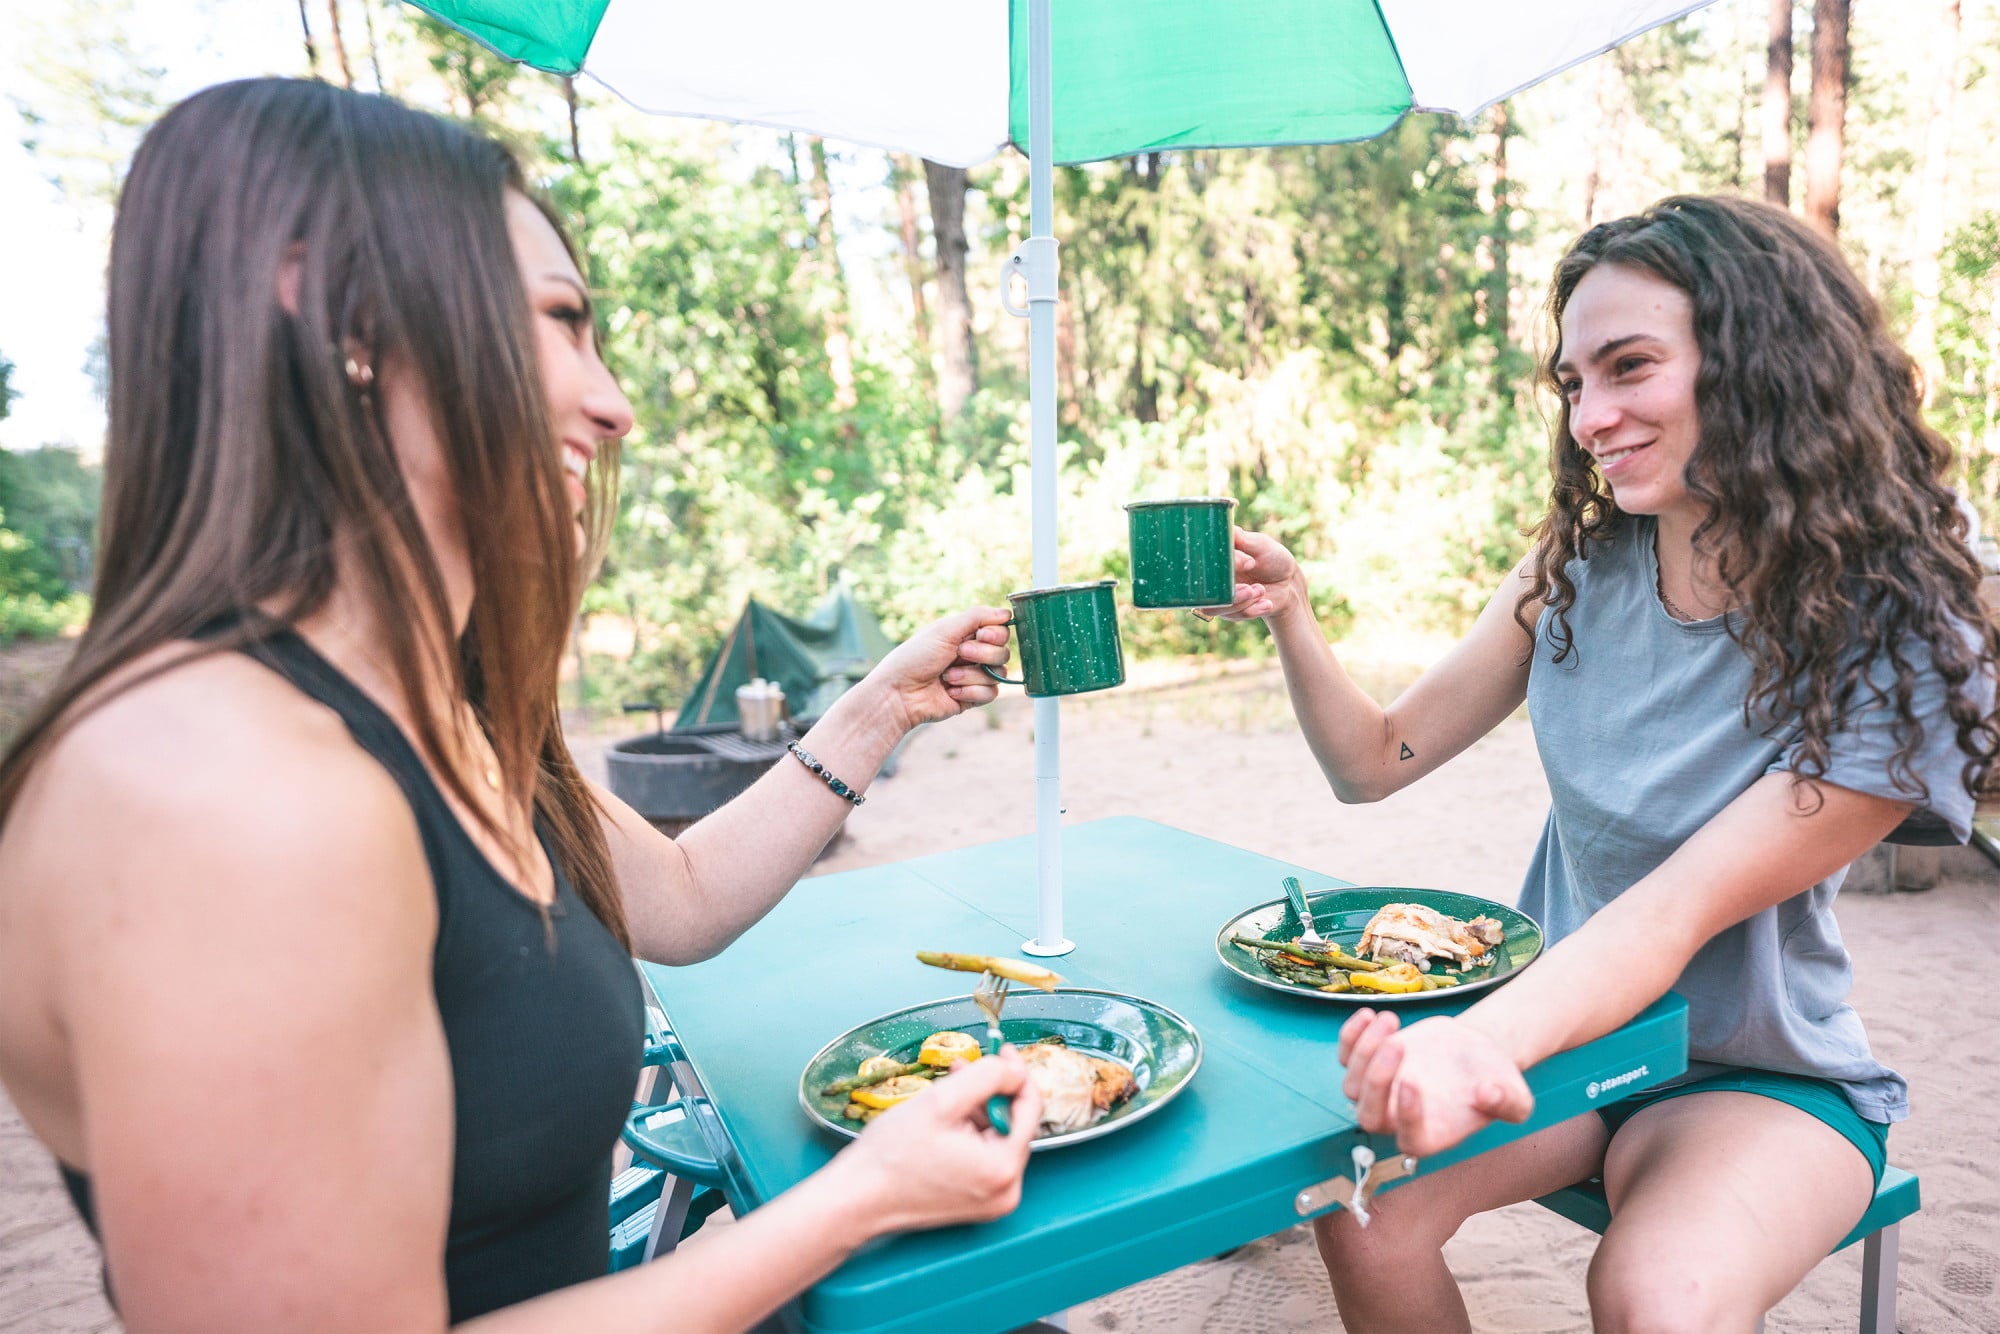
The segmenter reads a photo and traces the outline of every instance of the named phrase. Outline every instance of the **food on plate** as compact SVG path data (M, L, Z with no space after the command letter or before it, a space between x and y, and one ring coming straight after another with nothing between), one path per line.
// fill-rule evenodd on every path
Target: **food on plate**
M977 973L988 973L1046 991L1051 991L1062 982L1062 978L1046 968L1021 960L998 956L988 956L932 951L917 951L917 957L921 962L938 968Z
M1321 954L1302 953L1298 942L1235 934L1230 941L1255 953L1264 967L1288 983L1334 994L1363 991L1379 994L1410 994L1458 986L1463 979L1454 973L1428 973L1407 962L1386 963L1357 956L1334 944Z
M979 1043L971 1034L955 1031L944 1031L932 1035L926 1039L919 1053L918 1060L922 1065L947 1068L956 1060L974 1061L983 1054Z
M1081 1130L1097 1122L1136 1091L1137 1085L1131 1071L1116 1062L1080 1054L1062 1045L1044 1042L1020 1049L1033 1079L1044 1096L1040 1133L1045 1134Z
M876 1085L897 1077L931 1078L943 1073L943 1069L925 1065L919 1062L901 1063L887 1056L870 1057L863 1062L854 1076L832 1082L821 1090L823 1096L831 1097L850 1094L861 1088Z
M877 1084L872 1084L854 1089L850 1096L850 1103L858 1103L866 1109L886 1110L926 1090L931 1080L921 1075L895 1076Z
M1020 1047L1031 1077L1043 1094L1044 1106L1038 1137L1083 1129L1097 1123L1138 1090L1132 1071L1117 1062L1071 1050L1060 1036L1048 1035ZM847 1097L841 1112L844 1119L866 1123L885 1110L919 1094L956 1059L972 1059L979 1055L978 1041L969 1034L943 1030L925 1037L917 1063L902 1063L887 1055L868 1058L854 1077L835 1081L821 1090L824 1097ZM931 1054L948 1058L939 1063L930 1063Z
M1465 922L1418 903L1386 903L1364 927L1356 953L1372 960L1405 963L1427 973L1433 958L1445 959L1458 966L1483 964L1504 936L1501 922L1482 915Z
M1388 994L1412 994L1435 988L1426 986L1427 976L1410 963L1397 963L1376 971L1350 973L1348 979L1351 989ZM1454 978L1448 985L1456 983Z

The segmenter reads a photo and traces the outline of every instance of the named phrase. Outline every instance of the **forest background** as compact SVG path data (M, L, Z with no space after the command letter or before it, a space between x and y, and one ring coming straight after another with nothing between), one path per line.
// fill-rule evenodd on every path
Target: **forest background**
M1125 576L1124 501L1173 494L1235 496L1239 523L1278 536L1303 558L1329 636L1423 647L1463 629L1514 560L1545 500L1550 398L1537 384L1547 276L1563 247L1584 228L1681 191L1774 198L1834 233L1926 370L1931 420L1960 448L1960 484L1990 531L2000 531L2000 0L1724 0L1500 104L1475 122L1415 113L1379 140L1342 146L1163 153L1058 170L1061 577ZM1026 326L1000 311L998 265L1027 232L1027 163L1014 152L968 172L805 135L638 115L599 88L526 70L388 0L299 0L288 72L386 92L507 140L572 224L598 298L604 351L638 411L624 449L618 534L578 624L574 702L595 708L649 695L677 701L751 595L797 615L841 580L895 633L969 602L996 603L1028 582ZM24 14L6 87L34 163L101 246L125 163L174 82L135 34L131 0L65 0ZM101 441L24 442L0 451L0 638L67 634L86 616ZM1126 618L1128 653L1257 655L1268 641L1255 629L1155 614ZM102 338L75 353L102 385ZM14 393L0 345L0 419Z

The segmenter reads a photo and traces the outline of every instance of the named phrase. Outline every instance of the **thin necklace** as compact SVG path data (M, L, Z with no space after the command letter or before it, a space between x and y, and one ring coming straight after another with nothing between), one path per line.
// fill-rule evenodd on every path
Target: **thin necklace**
M1661 575L1656 585L1659 596L1664 607L1670 616L1677 621L1685 623L1692 622L1701 618L1690 615L1678 606L1665 591L1664 586L1663 575Z
M1664 586L1664 574L1656 559L1656 590L1665 609L1673 619L1684 624L1711 618L1693 615L1678 606L1667 593Z

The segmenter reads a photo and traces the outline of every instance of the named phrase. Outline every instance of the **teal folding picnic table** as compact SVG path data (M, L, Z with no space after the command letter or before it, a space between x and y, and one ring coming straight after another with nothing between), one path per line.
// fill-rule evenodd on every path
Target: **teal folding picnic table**
M1193 1023L1204 1044L1203 1064L1187 1089L1152 1115L1102 1138L1033 1156L1019 1210L993 1223L897 1237L864 1250L806 1294L789 1313L791 1323L815 1334L1003 1331L1293 1225L1346 1192L1323 1185L1353 1172L1357 1144L1397 1163L1392 1142L1359 1131L1334 1058L1337 1029L1351 1010L1252 986L1222 968L1212 946L1217 929L1239 910L1276 897L1281 876L1298 874L1311 889L1344 881L1142 819L1116 818L1069 827L1062 842L1076 952L1053 962L1070 984L1133 994L1172 1008ZM832 1037L890 1010L967 991L971 982L922 967L912 956L920 948L1012 955L1034 927L1035 844L1026 836L879 867L808 879L719 958L692 967L644 969L715 1115L701 1118L739 1214L769 1200L817 1169L846 1142L809 1123L796 1092L803 1066ZM1452 1150L1414 1165L1419 1176L1591 1109L1609 1087L1625 1093L1683 1072L1686 1064L1685 1002L1670 994L1614 1033L1543 1062L1527 1073L1537 1104L1527 1124L1491 1126ZM1438 1002L1420 1013L1451 1012L1465 1003Z

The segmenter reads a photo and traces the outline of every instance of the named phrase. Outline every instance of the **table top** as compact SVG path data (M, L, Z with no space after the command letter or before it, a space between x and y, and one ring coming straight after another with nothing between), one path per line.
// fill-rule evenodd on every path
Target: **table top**
M1152 1115L1103 1138L1033 1156L1019 1210L993 1223L890 1238L865 1250L802 1297L795 1316L810 1331L900 1334L922 1330L1001 1331L1298 1223L1298 1191L1351 1170L1352 1147L1364 1142L1386 1158L1394 1144L1359 1131L1334 1058L1335 1034L1351 1009L1258 988L1224 970L1212 950L1216 929L1241 909L1277 897L1280 877L1298 874L1309 891L1345 881L1148 821L1116 817L1064 830L1065 927L1078 949L1049 963L1073 985L1123 992L1159 1002L1191 1020L1204 1042L1203 1065L1187 1089ZM816 1170L847 1141L812 1125L797 1101L798 1075L831 1038L888 1010L968 992L972 983L917 964L917 948L1014 955L1034 930L1036 845L1024 837L801 882L776 909L716 959L685 968L646 967L646 974L715 1109L732 1206L752 1209ZM1538 1104L1525 1125L1494 1125L1418 1167L1420 1175L1589 1110L1604 1084L1626 1093L1681 1073L1686 1065L1685 1003L1671 993L1615 1033L1545 1061L1527 1073ZM1412 1007L1405 1020L1462 1009L1471 999Z

